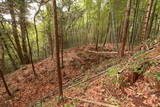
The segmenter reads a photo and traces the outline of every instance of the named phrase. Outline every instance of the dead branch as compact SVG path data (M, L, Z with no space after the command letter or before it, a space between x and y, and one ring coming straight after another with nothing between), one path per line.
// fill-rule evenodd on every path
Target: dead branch
M88 52L98 54L118 54L118 52L114 51L109 52L105 51L102 51L100 52L88 50ZM129 51L124 52L127 54L131 54L133 52Z
M66 97L70 99L75 99L85 102L98 105L100 106L111 107L119 107L114 105L113 105L101 102L89 100L80 98L76 98Z
M111 52L102 51L100 52L88 50L88 52L92 53L101 54L117 54L118 52L111 51Z

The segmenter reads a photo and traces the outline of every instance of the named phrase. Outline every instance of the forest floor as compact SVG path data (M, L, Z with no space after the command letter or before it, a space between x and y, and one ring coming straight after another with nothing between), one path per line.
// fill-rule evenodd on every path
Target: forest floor
M108 47L100 48L98 52L95 51L93 45L83 46L66 50L64 53L64 66L66 66L62 69L64 96L65 96L63 104L64 107L121 107L160 107L160 80L160 61L160 44L157 44L153 47L145 51L141 50L133 53L127 53L125 57L123 58L118 57L117 53ZM40 107L62 107L57 105L58 95L58 88L57 75L56 68L55 59L50 57L35 64L36 69L37 77L34 76L31 65L27 65L16 71L12 73L5 76L9 87L14 97L8 97L7 93L6 93L1 80L0 81L0 107L33 107L31 106Z

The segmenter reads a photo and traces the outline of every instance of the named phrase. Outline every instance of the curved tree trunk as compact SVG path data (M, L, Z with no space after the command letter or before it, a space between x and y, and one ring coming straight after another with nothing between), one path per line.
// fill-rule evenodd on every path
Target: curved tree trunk
M37 27L36 22L36 17L40 11L40 9L42 5L42 3L40 3L40 4L37 11L34 16L34 27L36 34L36 42L37 48L37 52L38 60L40 58L39 47L39 39Z
M43 4L44 2L44 4L48 2L49 0L46 1L42 0L41 0L37 11L34 16L34 27L36 35L36 42L37 48L37 52L38 60L40 58L40 54L39 41L39 37L36 23L36 16L39 14L41 7Z

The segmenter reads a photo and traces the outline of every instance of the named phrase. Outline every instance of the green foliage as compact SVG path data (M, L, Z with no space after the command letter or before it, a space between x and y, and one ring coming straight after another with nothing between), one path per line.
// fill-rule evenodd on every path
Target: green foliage
M108 77L112 78L112 80L111 84L116 84L120 82L119 79L118 71L122 68L118 66L112 66L114 67L109 67L111 68L107 69L106 76L110 76Z
M69 103L67 103L63 105L65 106L63 107L74 107L74 105Z
M65 107L77 107L78 101L80 100L76 99L71 99L73 100L73 104L69 103L65 103L64 106Z
M160 81L160 73L156 75L158 81Z
M63 100L65 100L65 97L61 96L57 96L56 95L55 100L57 104L61 102Z
M144 76L153 77L155 77L157 80L158 81L160 82L160 73L158 72L154 73L150 72L148 72L144 74Z
M34 107L43 107L43 103L49 100L50 97L46 97L44 98L43 98L36 102L33 106ZM53 107L53 104L49 104L47 105L52 105ZM29 105L29 107L30 107L30 106Z
M150 72L146 72L144 75L144 76L151 77L155 76L155 74Z
M140 57L145 55L149 53L145 53L147 52L143 50L141 51L136 52L133 56L134 59L138 59L137 58L139 59Z
M135 72L140 73L144 71L137 69L139 68L136 68L132 71Z
M112 67L107 70L107 74L109 77L113 77L117 76L119 68L114 66Z
M89 85L89 83L87 82L80 84L80 88L85 89L87 89Z
M99 38L99 43L103 43L106 37L108 43L113 43L114 48L117 52L120 37L121 29L123 26L123 22L126 8L127 0L77 0L79 1L71 0L62 0L58 1L57 0L58 22L60 30L60 35L63 34L64 38L64 48L66 49L91 43L96 43L96 39ZM47 2L46 4L44 3L36 19L39 37L40 55L40 59L50 56L49 44L49 40L48 36L50 33L54 39L53 14L51 2ZM39 60L37 57L36 38L32 19L33 17L29 16L34 8L37 12L37 10L39 3L35 0L28 2L24 0L25 2L18 0L14 1L14 9L17 22L19 21L19 15L20 8L23 4L26 12L25 16L26 18L27 28L32 48L33 54L33 60L35 61ZM143 20L147 6L147 0L140 0L139 4L139 8L137 8L135 1L132 1L129 30L128 33L129 37L128 38L128 42L130 42L131 37L130 37L132 29L134 22L134 13L136 10L137 14L134 32L133 39L131 45L137 45L140 40L141 27L143 24ZM160 3L157 2L156 10L154 16L152 30L152 34L149 40L143 43L150 47L154 46L150 40L158 36L158 27L159 23L158 20L160 8ZM5 29L0 30L5 33L9 32L9 35L12 35L12 24L8 23L8 19L4 17L8 12L4 14L0 14L2 20L5 24ZM12 51L11 55L14 56L14 59L18 59L17 54L10 41L4 33L8 45L11 46L8 48ZM22 44L21 34L21 30L18 22L17 24L18 33L20 36L20 44ZM142 50L141 52L134 56L139 57L145 54ZM12 64L9 61L9 57L6 57L7 66ZM16 60L17 64L19 64L21 60ZM8 4L4 2L4 7L9 7L5 5ZM14 43L13 36L10 36ZM7 10L9 8L3 8ZM4 55L7 56L7 54Z
M36 107L42 107L42 102L38 102L33 106Z

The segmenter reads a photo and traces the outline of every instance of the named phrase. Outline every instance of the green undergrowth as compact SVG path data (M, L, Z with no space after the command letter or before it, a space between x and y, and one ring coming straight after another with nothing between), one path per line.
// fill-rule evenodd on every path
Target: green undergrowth
M150 73L146 72L145 71L151 67L155 67L159 65L160 64L160 60L145 58L145 56L154 51L150 50L146 51L142 50L143 51L139 51L134 54L130 57L127 57L123 59L122 58L118 65L115 65L106 70L106 76L110 78L112 78L112 82L110 84L122 83L121 82L120 77L122 72L129 70L128 71L128 72L132 72L143 73L143 76L152 76L156 77L159 82L160 80L160 72L155 70L156 71L148 72Z

